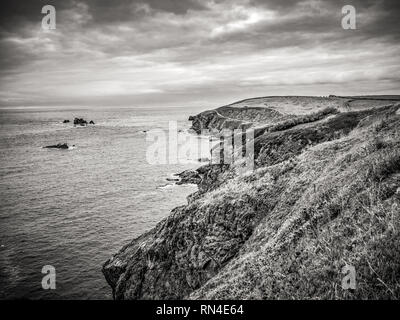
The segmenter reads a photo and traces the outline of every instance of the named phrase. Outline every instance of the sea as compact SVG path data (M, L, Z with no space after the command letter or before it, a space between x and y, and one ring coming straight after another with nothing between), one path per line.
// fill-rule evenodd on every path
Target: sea
M187 203L186 197L197 190L195 185L177 185L166 179L179 172L200 167L198 159L188 157L187 161L153 164L145 155L152 142L146 136L155 129L167 132L172 122L176 122L180 135L190 135L188 116L204 111L198 108L178 107L146 108L128 107L4 107L0 109L0 299L112 299L111 291L101 271L103 263L126 244L153 227L170 213L173 208ZM42 280L47 274L46 266L54 267L55 289L43 287ZM74 126L72 120L76 117L94 121L96 125ZM48 149L42 147L59 143L68 143L70 149ZM62 123L67 118L70 123Z

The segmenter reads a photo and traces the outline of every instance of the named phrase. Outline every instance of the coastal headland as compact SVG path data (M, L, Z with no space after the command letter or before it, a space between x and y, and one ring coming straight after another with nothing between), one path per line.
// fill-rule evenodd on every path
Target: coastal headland
M191 116L192 129L199 134L204 128L219 131L225 129L254 129L254 170L245 174L238 174L237 165L207 164L184 176L198 184L198 191L190 196L187 204L176 208L154 228L135 239L106 261L102 270L115 299L387 299L400 297L400 124L400 96L324 97L293 97L286 96L248 99ZM349 265L354 266L357 282L357 290L342 289L343 268Z

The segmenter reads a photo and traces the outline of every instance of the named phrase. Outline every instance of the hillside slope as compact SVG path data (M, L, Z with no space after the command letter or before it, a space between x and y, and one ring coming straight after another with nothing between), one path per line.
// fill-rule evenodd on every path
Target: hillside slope
M400 298L400 105L394 101L378 101L367 107L371 100L366 100L354 109L328 104L313 109L305 104L287 117L281 117L270 111L259 110L259 120L241 118L257 128L254 140L255 171L240 176L235 166L208 164L193 173L199 181L199 191L188 198L188 204L174 209L169 216L148 232L134 240L104 264L103 272L117 299L299 299ZM357 290L345 290L341 289L342 269L347 264L356 268ZM221 129L219 122L214 122L212 128ZM274 120L265 120L266 114L271 114ZM242 113L229 110L230 115Z
M205 111L188 119L192 121L192 129L199 134L203 130L221 130L225 128L248 128L253 126L273 124L300 116L305 116L325 109L329 109L333 108L342 112L363 110L395 103L400 101L400 96L377 97L373 96L363 97L340 97L336 96L324 97L290 96L274 96L270 97L265 97L253 98L240 101L212 110Z

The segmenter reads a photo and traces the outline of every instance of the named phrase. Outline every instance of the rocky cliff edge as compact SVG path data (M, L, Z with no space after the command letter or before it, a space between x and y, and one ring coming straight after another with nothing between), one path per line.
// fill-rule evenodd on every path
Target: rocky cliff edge
M103 266L103 272L115 299L354 299L383 299L400 297L400 104L396 96L386 100L382 97L330 97L325 98L299 97L266 97L247 100L191 117L194 130L232 128L245 124L257 128L254 140L255 169L247 174L238 174L235 165L208 164L187 175L199 184L199 191L188 198L188 204L176 208L153 229L135 239L110 258ZM357 275L357 290L342 290L342 269L346 265L354 265Z

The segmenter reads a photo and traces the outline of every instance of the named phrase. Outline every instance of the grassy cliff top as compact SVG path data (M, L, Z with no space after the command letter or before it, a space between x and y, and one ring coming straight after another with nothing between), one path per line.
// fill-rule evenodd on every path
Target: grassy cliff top
M400 299L400 105L399 101L344 98L282 97L266 97L246 100L192 117L193 125L219 129L225 126L241 126L245 122L228 120L223 113L253 107L252 115L258 117L255 123L249 117L244 120L257 128L253 141L255 169L244 174L240 173L241 162L229 165L209 164L200 168L194 173L199 182L199 191L188 198L188 204L174 209L171 214L154 228L131 242L104 264L103 272L117 299L383 299ZM355 291L342 289L342 268L349 265L355 268L357 282ZM281 117L284 108L301 111L288 117ZM344 99L344 103L338 109L337 104ZM281 109L276 111L278 103Z

